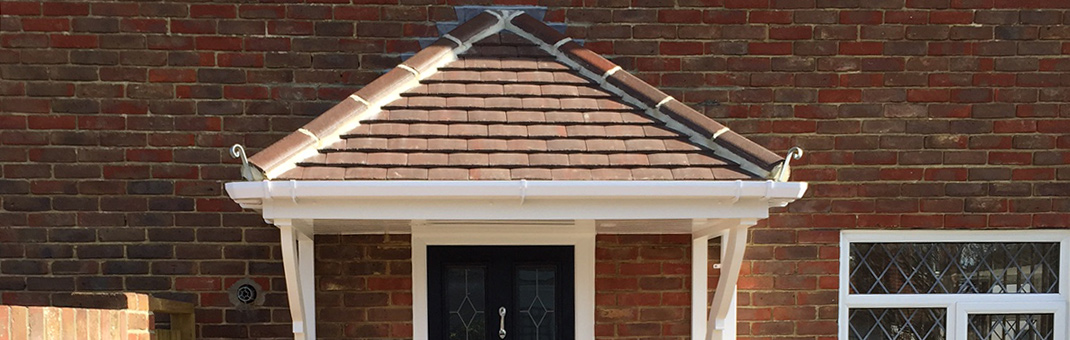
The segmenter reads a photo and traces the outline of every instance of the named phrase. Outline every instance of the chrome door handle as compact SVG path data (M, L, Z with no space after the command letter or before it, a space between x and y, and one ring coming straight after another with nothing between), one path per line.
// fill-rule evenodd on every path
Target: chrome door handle
M498 334L500 339L505 339L506 335L506 331L504 328L504 323L506 312L506 310L504 306L500 307L498 312L500 317L500 329Z

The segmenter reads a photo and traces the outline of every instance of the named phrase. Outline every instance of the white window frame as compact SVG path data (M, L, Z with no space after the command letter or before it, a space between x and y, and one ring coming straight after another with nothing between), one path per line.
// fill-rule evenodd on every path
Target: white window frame
M868 230L843 230L840 237L839 302L839 339L849 339L849 308L946 308L946 330L948 340L966 340L967 314L1016 314L1055 313L1054 339L1066 339L1070 316L1067 312L1070 307L1070 230ZM850 272L850 243L946 243L950 242L1060 242L1060 253L1058 294L1044 294L850 294L849 276Z
M596 235L594 220L580 220L569 226L509 225L465 225L437 226L414 223L412 227L412 245L413 339L429 339L428 326L427 247L441 245L471 246L478 245L543 245L574 246L574 327L576 339L594 339L595 313L595 255Z

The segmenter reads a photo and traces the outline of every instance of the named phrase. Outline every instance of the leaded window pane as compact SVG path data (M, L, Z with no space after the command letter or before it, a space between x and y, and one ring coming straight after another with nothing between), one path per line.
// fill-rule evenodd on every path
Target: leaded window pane
M849 309L849 339L866 340L942 340L946 339L946 309L942 308L898 309L871 308Z
M1054 314L1049 314L969 314L967 337L970 340L1054 340Z
M449 311L448 334L448 340L473 340L486 338L485 293L486 268L477 266L448 266L446 270L446 293L447 307Z
M517 339L526 340L551 340L556 339L555 307L556 295L555 297L556 285L555 268L551 266L523 266L517 268L517 306L519 313L517 322L518 328Z
M852 243L850 247L850 294L974 294L997 293L1058 293L1059 243Z

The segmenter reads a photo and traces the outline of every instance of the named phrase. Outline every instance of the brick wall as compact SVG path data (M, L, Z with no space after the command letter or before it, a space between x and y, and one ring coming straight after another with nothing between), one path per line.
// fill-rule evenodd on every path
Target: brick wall
M632 339L639 338L686 339L690 337L690 270L690 257L691 239L689 235L599 235L596 241L596 336L600 339Z
M415 37L437 34L432 22L454 20L451 4L407 0L400 2L253 4L158 2L0 2L0 243L0 297L6 303L48 305L53 291L140 291L197 303L201 337L285 337L289 331L276 231L255 214L242 212L221 193L221 182L239 179L236 163L224 154L227 146L242 142L254 152L295 129L419 47ZM811 339L832 337L837 231L846 228L1060 228L1070 225L1070 43L1070 3L1044 0L609 0L584 8L580 2L548 1L508 1L548 6L547 20L569 24L568 33L709 115L778 152L797 144L809 151L796 167L794 179L813 182L809 195L756 228L745 274L741 314L748 336ZM264 282L267 299L255 312L234 309L225 298L227 284L248 276Z
M317 335L321 339L382 338L412 338L412 289L411 244L408 235L396 235L354 236L316 235Z

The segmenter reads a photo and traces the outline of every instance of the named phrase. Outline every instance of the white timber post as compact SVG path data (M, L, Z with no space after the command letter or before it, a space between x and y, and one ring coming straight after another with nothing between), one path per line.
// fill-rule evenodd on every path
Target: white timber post
M595 273L596 269L596 236L594 220L582 220L577 222L577 228L586 232L576 236L574 247L574 299L576 307L574 321L574 327L576 339L595 339L594 325L596 321Z
M708 331L705 340L724 340L736 338L736 317L737 283L746 247L748 227L754 223L749 223L728 229L722 237L722 261L717 287L711 307L709 318L707 322Z
M707 317L708 301L708 259L709 235L699 235L693 237L692 244L692 279L691 314L691 339L705 339L707 332L707 325L706 321Z
M310 340L315 339L315 309L314 244L311 223L306 221L283 219L278 219L273 222L279 228L288 299L293 326L294 340Z
M428 291L427 282L427 254L428 239L419 232L414 230L411 237L412 248L411 246L412 275L413 323L413 339L429 339ZM413 220L414 228L417 222Z

